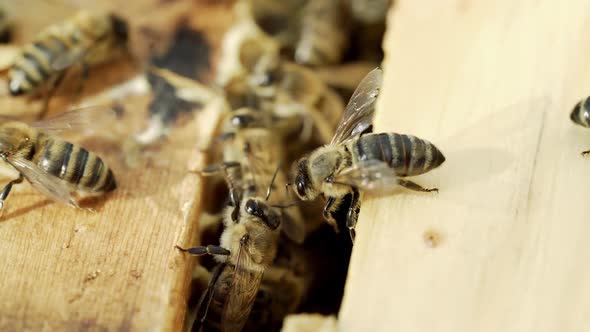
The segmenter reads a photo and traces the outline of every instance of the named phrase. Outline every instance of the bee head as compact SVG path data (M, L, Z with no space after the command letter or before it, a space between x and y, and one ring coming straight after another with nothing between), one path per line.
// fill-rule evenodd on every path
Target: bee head
M296 164L295 170L293 171L294 177L293 184L295 187L295 191L298 197L303 200L311 200L315 198L317 194L313 188L312 181L309 172L309 161L308 157L302 157Z
M586 127L590 127L590 98L587 98L576 104L570 115L571 120L575 123L582 126Z
M20 123L12 122L0 125L0 154L4 157L9 156L24 146L29 144L30 138L26 130L23 130Z
M245 212L249 215L258 218L268 227L272 230L274 230L278 228L280 224L280 216L263 201L252 198L249 198L245 203Z

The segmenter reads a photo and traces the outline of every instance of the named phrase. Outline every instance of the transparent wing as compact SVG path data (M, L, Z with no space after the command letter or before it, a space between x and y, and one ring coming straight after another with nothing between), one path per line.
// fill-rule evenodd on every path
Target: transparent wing
M90 106L64 112L55 116L29 124L33 127L49 133L61 133L66 131L79 132L86 132L108 127L113 125L117 119L116 111L112 108L107 106Z
M261 283L264 270L260 269L248 269L250 257L245 252L244 246L240 245L240 252L236 263L235 272L230 291L223 310L221 326L223 331L241 331L248 318Z
M336 175L333 180L334 183L346 184L360 189L365 192L381 194L389 193L395 189L397 182L397 177L393 168L383 161L370 160L368 161L362 161L358 163L353 167L348 168Z
M193 330L199 331L201 324L206 320L209 308L210 307L215 293L217 288L223 289L222 282L224 281L219 279L220 277L226 267L224 263L215 266L208 285L204 293L202 294L196 309L196 318L193 326Z
M382 70L379 68L375 68L364 77L355 90L347 105L343 116L337 127L336 132L330 144L337 144L357 135L359 135L369 127L371 126L374 112L374 105L378 96L382 81Z
M59 71L66 70L74 64L78 62L86 55L88 51L86 48L79 47L70 50L66 52L62 52L52 61L50 65L54 70Z
M16 158L10 157L6 161L14 167L38 190L56 201L78 207L77 203L72 197L70 188L66 182L49 174L31 161L21 158Z

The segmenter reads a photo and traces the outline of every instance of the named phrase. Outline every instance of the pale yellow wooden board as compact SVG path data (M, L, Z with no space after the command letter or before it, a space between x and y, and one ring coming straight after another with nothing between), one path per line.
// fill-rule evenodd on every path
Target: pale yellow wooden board
M417 194L402 190L390 197L364 199L339 324L341 331L582 331L590 327L590 269L587 263L590 229L587 206L590 193L590 159L581 157L579 152L590 147L590 130L574 126L569 119L569 112L578 99L590 93L590 1L510 0L484 1L445 0L441 1L399 0L390 14L386 42L385 78L376 118L376 130L412 134L433 141L448 158L441 168L414 180L424 185L440 187L440 194ZM424 238L425 234L437 234L438 242L435 246Z

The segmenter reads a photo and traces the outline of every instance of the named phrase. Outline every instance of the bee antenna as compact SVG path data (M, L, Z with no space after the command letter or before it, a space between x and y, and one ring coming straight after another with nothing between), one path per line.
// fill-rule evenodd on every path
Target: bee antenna
M269 184L266 195L265 199L267 202L269 198L271 193L272 187L279 171L280 170L281 162L282 161L279 161L276 168L272 178Z

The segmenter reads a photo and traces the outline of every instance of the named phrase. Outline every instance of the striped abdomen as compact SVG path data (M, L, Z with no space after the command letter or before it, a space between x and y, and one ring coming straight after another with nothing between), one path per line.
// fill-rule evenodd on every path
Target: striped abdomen
M296 62L307 65L317 65L334 64L340 61L347 43L347 28L345 11L340 0L314 0L307 3L301 25L302 27L301 36L296 46L295 53L295 58Z
M43 134L39 134L38 142L31 160L48 173L61 179L67 182L80 191L91 194L99 194L111 191L116 188L116 182L113 174L110 168L95 154L81 147L57 138Z
M581 100L574 108L571 113L570 117L573 122L579 125L586 127L590 127L590 97Z
M48 27L32 42L23 46L22 50L9 72L9 91L14 96L36 92L37 88L41 87L77 61L83 60L88 63L86 57L93 56L100 48L96 46L99 41L109 42L112 38L108 38L113 32L115 21L111 16L81 12L70 19Z
M445 160L445 158L438 148L428 141L409 135L405 135L393 133L380 133L378 134L367 134L362 136L357 139L347 143L347 147L352 151L354 161L365 160L381 160L393 167L397 175L401 177L419 175L427 172L441 165Z

